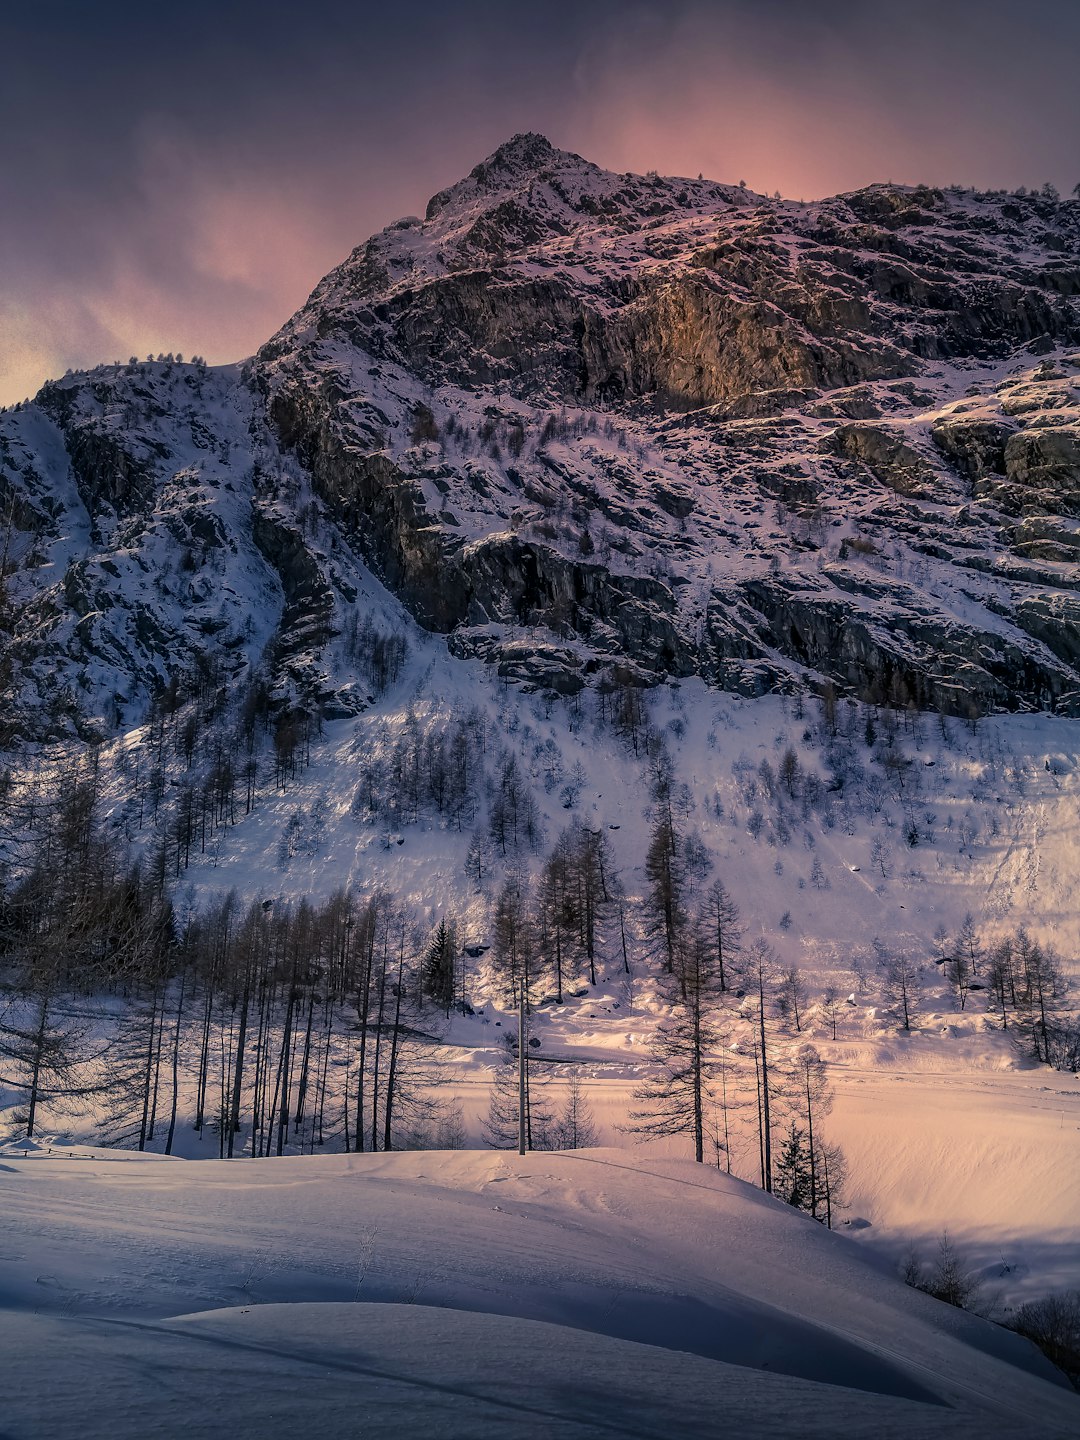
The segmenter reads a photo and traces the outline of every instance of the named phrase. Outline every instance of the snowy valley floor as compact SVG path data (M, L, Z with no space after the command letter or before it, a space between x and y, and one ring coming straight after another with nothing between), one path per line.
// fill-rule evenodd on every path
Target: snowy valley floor
M0 1160L0 1335L7 1379L0 1404L0 1435L17 1440L73 1436L139 1437L156 1435L569 1436L849 1435L904 1436L1073 1435L1080 1424L1080 1402L1025 1340L902 1286L879 1258L728 1176L647 1150L535 1154L526 1158L472 1151L195 1162L78 1148L51 1152L6 1145Z

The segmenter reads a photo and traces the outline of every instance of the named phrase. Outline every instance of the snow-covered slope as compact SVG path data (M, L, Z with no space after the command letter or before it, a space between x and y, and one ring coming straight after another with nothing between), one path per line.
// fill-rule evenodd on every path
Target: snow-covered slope
M11 1384L4 1389L4 1429L23 1440L74 1433L118 1437L157 1433L287 1435L317 1411L321 1429L358 1422L372 1435L897 1435L1021 1435L1037 1414L1040 1434L1073 1434L1080 1406L1028 1343L905 1288L867 1260L854 1246L737 1181L685 1163L600 1150L518 1159L488 1154L402 1155L200 1164L76 1151L60 1156L6 1149L0 1174L0 1232L8 1258L0 1295L0 1334ZM86 1404L87 1390L110 1397L107 1404Z

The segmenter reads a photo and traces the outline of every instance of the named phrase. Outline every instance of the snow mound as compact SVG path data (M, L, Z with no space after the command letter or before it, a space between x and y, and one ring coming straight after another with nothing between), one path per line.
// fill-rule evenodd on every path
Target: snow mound
M47 1407L24 1388L4 1405L20 1436L77 1434L115 1440L181 1431L187 1436L263 1437L306 1433L314 1422L321 1433L381 1436L536 1437L699 1437L715 1435L829 1437L873 1432L881 1437L988 1436L1019 1433L984 1417L974 1421L949 1409L776 1375L535 1321L403 1305L301 1305L219 1311L151 1325L78 1324L32 1315L4 1343L12 1365L36 1371L48 1350L63 1354ZM108 1404L86 1404L101 1386L107 1388Z
M869 1433L916 1435L1019 1434L1037 1409L1043 1434L1075 1434L1080 1405L1026 1341L902 1286L860 1249L731 1177L652 1154L598 1150L524 1157L488 1152L419 1153L162 1164L151 1156L119 1166L91 1157L12 1156L0 1176L0 1225L7 1262L0 1297L0 1345L22 1385L5 1403L5 1425L20 1436L153 1434L164 1392L178 1396L185 1433L292 1434L303 1416L335 1434L346 1414L364 1415L365 1434L654 1435Z

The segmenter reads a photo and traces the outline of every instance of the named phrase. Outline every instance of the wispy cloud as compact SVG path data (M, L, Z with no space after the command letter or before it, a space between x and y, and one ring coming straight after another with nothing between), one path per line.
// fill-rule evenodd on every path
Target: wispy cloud
M389 7L314 0L302 9L283 0L188 1L181 13L118 0L106 7L62 3L0 12L0 47L19 58L0 91L0 401L18 399L69 366L164 350L197 351L218 362L252 353L356 243L461 175L516 129L535 129L609 167L707 175L805 199L881 179L1007 185L1080 181L1080 91L1072 74L1080 37L1080 8L1071 0L724 0L555 0L529 9L473 0L450 6L425 0Z

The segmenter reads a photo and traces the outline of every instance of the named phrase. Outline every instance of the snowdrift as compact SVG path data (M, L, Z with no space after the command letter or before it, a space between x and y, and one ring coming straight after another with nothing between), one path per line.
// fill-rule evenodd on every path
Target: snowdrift
M86 1150L27 1152L7 1146L0 1162L0 1331L9 1375L20 1377L3 1401L3 1432L15 1436L292 1435L315 1424L323 1432L380 1435L975 1435L1028 1433L1034 1415L1043 1434L1068 1436L1080 1426L1080 1404L1027 1342L902 1286L860 1249L731 1177L659 1155L602 1150L517 1157L500 1153L448 1152L222 1162L186 1162Z

